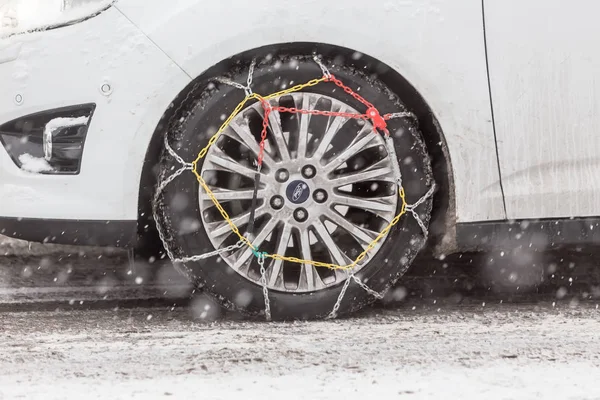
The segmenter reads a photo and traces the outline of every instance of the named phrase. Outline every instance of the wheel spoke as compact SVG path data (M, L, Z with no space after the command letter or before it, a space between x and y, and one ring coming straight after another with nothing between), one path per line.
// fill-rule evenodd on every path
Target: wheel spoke
M253 180L257 171L241 164L232 159L221 150L217 148L208 156L203 169L205 170L221 170L241 175ZM267 184L274 184L274 178L261 172L261 182Z
M241 273L246 274L248 271L252 254L252 252L249 247L247 247L240 251L241 254L238 257L235 262L232 266L233 269Z
M283 162L289 162L290 158L288 146L283 135L281 127L280 112L274 111L269 114L269 120L271 131L273 135L279 154Z
M393 213L395 208L394 200L398 197L394 195L375 198L364 198L338 193L331 196L331 203L335 204L364 209L372 211Z
M369 133L365 135L361 138L356 141L328 163L325 168L325 172L329 173L334 170L353 156L362 151L369 148L368 144L372 141L376 139L378 135L370 132L370 125L366 124L365 127L368 127ZM363 128L363 132L366 130ZM377 144L378 147L381 144Z
M308 131L310 119L310 114L298 114L300 118L299 130L298 137L298 145L297 158L305 158L306 156L308 140ZM310 102L310 96L306 93L301 93L301 100L302 102L300 106L301 109L312 109Z
M241 126L234 121L232 121L229 125L231 129L225 130L224 135L231 137L240 141L253 152L256 157L258 157L259 149L259 143L250 132L249 128ZM264 152L263 162L266 166L270 167L274 166L275 162L270 155L266 152Z
M276 253L280 255L285 256L291 235L292 228L290 224L285 224L284 226L277 246ZM272 263L271 272L269 278L269 285L275 285L276 281L280 274L283 263L283 261L279 259L275 259Z
M340 129L347 121L347 118L338 116L333 119L333 120L327 129L320 142L318 147L313 156L316 160L320 160L323 156L327 150L336 134ZM340 112L345 112L345 109L341 109Z
M349 273L347 269L336 269L335 272L336 282L338 282L343 281L347 279L349 275Z
M226 238L231 232L231 228L229 224L225 221L206 223L207 227L209 230L212 237L220 241L219 246L215 246L220 248L220 245ZM248 211L230 220L238 227L245 225L249 222L250 211ZM255 220L265 215L266 213L266 206L261 206L256 209L255 214Z
M320 289L325 286L314 266L304 263L302 267L300 278L300 284L303 283L302 277L305 277L306 282L306 286L302 285L301 288L305 290L312 291ZM309 232L308 230L304 230L300 235L301 256L305 260L312 260L312 256L310 247Z
M273 232L277 224L277 220L272 218L265 224L265 225L252 242L255 247L259 247L264 241L269 234ZM247 247L241 251L241 255L237 259L233 265L232 268L239 271L243 267L247 269L249 265L246 265L250 257L253 253L251 247Z
M237 200L249 200L253 198L254 189L238 190L230 190L218 188L219 189L211 189L214 196L220 203L228 201ZM257 192L257 198L263 198L268 191L264 189L259 189ZM202 191L203 195L203 200L212 202L210 198Z
M328 210L325 215L329 219L334 223L345 230L361 242L367 244L371 243L377 236L377 232L367 230L358 226L353 224L346 219L334 210Z
M338 176L337 176L331 180L333 185L337 188L351 184L373 180L383 181L390 182L394 182L392 167L386 166L379 168L366 170L358 172L354 172Z
M317 219L313 222L313 226L325 246L331 254L333 258L334 262L341 266L348 264L349 258L343 254L333 239L325 226L321 221Z

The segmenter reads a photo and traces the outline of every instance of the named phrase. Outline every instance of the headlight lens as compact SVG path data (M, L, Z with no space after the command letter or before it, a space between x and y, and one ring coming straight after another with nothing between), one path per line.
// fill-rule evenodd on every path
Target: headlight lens
M17 33L21 33L29 31L48 29L65 25L71 24L96 14L109 7L116 0L6 0L0 3L0 37L4 37Z

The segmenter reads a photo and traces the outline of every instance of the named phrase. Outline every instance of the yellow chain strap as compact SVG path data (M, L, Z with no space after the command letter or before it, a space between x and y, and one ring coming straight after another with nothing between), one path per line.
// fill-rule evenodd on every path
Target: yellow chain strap
M210 148L235 117L243 108L247 102L254 99L259 100L267 100L287 94L299 91L305 88L314 86L328 79L323 77L319 79L314 79L303 84L299 84L292 87L269 95L264 97L255 93L246 96L237 106L216 132L209 140L207 145L199 152L197 157L192 163L193 166L192 171L202 187L231 229L239 238L239 240L252 249L255 254L259 253L263 256L272 259L332 269L347 270L352 269L357 266L376 245L382 238L386 236L390 229L398 223L400 219L406 212L407 203L403 186L399 188L399 196L401 200L401 208L399 212L392 220L352 263L343 266L336 264L302 259L274 254L260 253L257 248L245 236L241 234L238 228L221 205L199 172L197 167L200 160L205 157Z

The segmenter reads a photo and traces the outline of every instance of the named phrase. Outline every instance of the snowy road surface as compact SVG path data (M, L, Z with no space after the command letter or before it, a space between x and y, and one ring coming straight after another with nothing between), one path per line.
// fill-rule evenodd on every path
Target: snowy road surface
M531 277L540 278L535 268L513 271L495 267L482 285L475 282L480 270L470 258L462 262L424 263L412 269L412 279L405 279L386 305L397 309L368 309L355 319L302 323L272 323L240 321L239 317L228 315L214 324L199 320L207 301L200 295L170 311L174 299L187 298L192 288L169 268L161 265L130 264L121 251L44 246L0 238L0 400L17 399L287 399L493 399L600 399L600 327L598 259L586 254L562 254L556 261L542 263L549 274L540 288L512 303L516 294L531 291ZM508 294L487 294L487 282L513 285ZM123 301L141 299L141 307L126 309ZM211 307L208 317L221 312Z
M0 313L0 372L0 399L7 399L300 399L561 399L600 399L600 312L594 304L579 304L575 309L566 304L548 305L478 305L448 306L440 310L422 305L413 310L411 305L394 310L373 310L356 319L305 323L271 323L239 321L222 321L208 324L191 319L188 308L171 312L162 308L110 310Z

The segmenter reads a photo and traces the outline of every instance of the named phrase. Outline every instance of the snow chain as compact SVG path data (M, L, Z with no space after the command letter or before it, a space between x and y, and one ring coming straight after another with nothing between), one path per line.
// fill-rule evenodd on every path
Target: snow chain
M255 60L250 65L246 86L224 78L217 78L216 81L243 90L246 96L237 106L191 163L185 162L168 143L168 131L163 141L167 152L182 166L168 177L161 176L152 203L152 210L158 233L168 257L176 267L187 262L194 262L226 253L245 247L250 247L260 266L260 282L263 290L266 320L271 320L270 302L267 284L265 262L266 258L327 268L345 270L349 272L334 306L327 318L335 318L349 286L352 280L372 296L378 299L383 298L384 293L379 293L371 289L354 274L354 270L379 241L383 239L394 225L396 225L404 214L410 212L419 225L426 241L429 232L415 209L433 195L435 184L414 204L407 204L401 176L399 169L394 173L401 205L399 212L391 221L354 261L346 266L262 252L252 244L247 235L242 235L238 228L216 198L198 170L198 164L234 118L250 100L256 100L260 102L264 110L263 125L259 150L255 183L255 191L259 183L270 113L274 111L281 112L350 118L370 121L375 133L384 133L388 155L396 160L396 152L385 121L396 118L416 118L415 114L408 112L400 112L381 115L375 106L334 77L315 54L314 60L322 70L323 77L265 96L254 93L251 89ZM240 240L235 244L206 253L187 257L176 257L170 248L166 232L159 222L158 210L161 204L161 195L167 185L180 175L189 170L195 175L200 185L219 211L221 215ZM332 82L367 107L365 114L300 109L271 106L267 100L320 84L323 82Z

